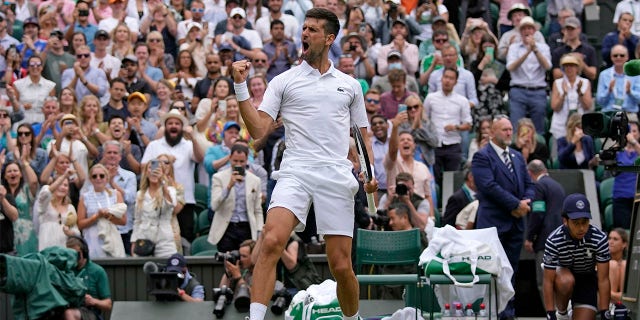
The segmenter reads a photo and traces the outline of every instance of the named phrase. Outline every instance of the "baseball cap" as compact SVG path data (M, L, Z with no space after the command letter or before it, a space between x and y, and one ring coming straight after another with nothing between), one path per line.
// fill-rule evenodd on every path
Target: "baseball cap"
M104 30L100 29L95 33L94 38L102 37L106 37L108 40L110 37L110 36L108 32Z
M147 99L145 95L143 93L139 92L134 92L130 94L129 95L127 101L129 102L134 99L137 98L141 100L146 104L147 103Z
M406 27L407 25L405 20L400 18L399 18L395 20L394 19L392 26L398 23L402 24Z
M122 62L123 64L129 61L136 63L138 62L137 57L134 55L128 54L130 55L126 55L122 60Z
M167 262L166 271L169 272L177 272L181 273L183 268L186 267L186 259L180 254L176 253L174 254L168 258Z
M246 18L246 15L245 10L239 7L235 7L237 8L233 8L230 12L229 17L232 18L236 15L240 15L242 18Z
M224 42L218 46L218 51L222 51L226 50L233 51L233 47L228 43L226 42Z
M229 121L227 122L226 122L223 128L223 132L224 132L233 127L234 127L238 130L241 130L241 128L239 124L237 122L233 121Z
M438 22L442 22L446 24L447 22L445 18L439 15L435 17L434 17L432 21L432 24L434 24Z
M39 29L39 25L38 20L36 17L30 17L26 19L25 19L23 23L23 26L27 26L28 24L32 24L37 26Z
M400 5L400 0L388 0L385 2L390 2L396 5Z
M366 51L367 49L367 43L364 38L359 33L355 32L351 32L346 36L342 37L341 42L341 46L343 46L349 39L353 38L357 39L362 47L363 51Z
M193 28L197 28L201 30L203 29L202 24L201 24L197 22L192 22L188 24L187 30L189 31Z
M569 17L567 18L566 18L565 22L562 27L566 27L581 28L581 23L579 19L575 17Z
M399 51L395 50L390 51L387 55L387 59L391 58L392 57L397 57L401 59L402 59L402 55Z
M586 218L591 219L590 204L588 200L585 195L579 193L575 193L566 197L563 203L563 216L565 216L572 220L577 219Z

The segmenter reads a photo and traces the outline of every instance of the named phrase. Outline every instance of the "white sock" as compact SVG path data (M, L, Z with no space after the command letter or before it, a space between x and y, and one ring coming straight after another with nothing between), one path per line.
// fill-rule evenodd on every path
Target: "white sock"
M259 303L254 302L250 304L250 320L263 320L266 314L267 308L267 306Z
M347 316L343 314L343 320L358 320L360 319L359 314L359 312L355 312L357 313L352 316Z

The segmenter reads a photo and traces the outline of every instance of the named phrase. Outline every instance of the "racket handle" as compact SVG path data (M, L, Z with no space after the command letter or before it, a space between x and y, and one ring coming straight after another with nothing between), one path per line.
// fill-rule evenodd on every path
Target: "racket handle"
M368 210L370 215L372 216L376 216L377 214L377 209L374 200L374 196L372 193L368 193L366 194L367 200Z

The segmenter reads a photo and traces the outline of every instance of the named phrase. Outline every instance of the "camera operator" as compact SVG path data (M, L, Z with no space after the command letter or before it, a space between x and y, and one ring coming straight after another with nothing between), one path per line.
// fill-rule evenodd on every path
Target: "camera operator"
M430 207L430 203L422 197L414 193L414 183L413 176L407 172L399 172L396 177L396 186L388 188L388 193L381 198L379 205L379 209L388 209L398 203L404 203L409 209L410 217L414 227L424 230L429 217Z
M242 242L239 248L239 257L235 263L226 259L224 263L225 267L225 272L220 281L219 287L221 288L224 286L230 288L237 293L237 289L240 285L245 284L250 287L254 264L251 256L255 246L256 242L250 239Z
M204 300L205 295L204 288L195 277L195 274L189 273L186 263L186 259L180 253L175 253L168 259L167 263L166 272L176 272L181 274L185 277L182 283L177 289L180 300L188 302L200 302Z
M112 308L112 303L108 278L104 269L99 265L90 260L88 246L84 239L77 236L70 236L67 240L66 247L75 250L78 254L78 260L76 276L84 280L87 291L85 295L85 306L78 308L73 308L65 310L64 317L65 320L92 320L103 319L103 312L109 312Z

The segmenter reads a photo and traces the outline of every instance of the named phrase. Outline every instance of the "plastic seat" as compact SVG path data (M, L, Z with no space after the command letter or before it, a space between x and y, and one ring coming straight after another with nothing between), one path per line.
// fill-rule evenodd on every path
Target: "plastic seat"
M217 246L210 243L209 243L207 239L208 237L209 236L205 235L197 238L192 242L191 251L191 255L198 255L198 253L212 250L216 250L217 252Z
M420 238L420 231L417 229L402 231L374 231L362 229L357 230L355 269L360 284L369 285L405 285L405 287L415 287L422 288L422 283L420 276L418 262L422 250ZM372 265L376 266L391 265L411 265L415 266L416 274L360 274L363 265ZM405 297L405 304L408 306L417 306L421 298L407 294ZM410 292L418 292L418 296L422 290L413 290Z
M612 204L608 204L605 209L604 212L604 230L609 231L612 229L614 223L613 210L613 206Z
M200 235L200 236L204 235L208 235L209 231L210 231L211 223L209 220L208 215L209 209L206 209L201 211L198 215L197 223L198 227L198 232L196 233Z
M208 208L209 206L208 197L209 199L209 192L207 186L206 186L202 184L196 184L195 187L194 192L194 196L197 204L203 207Z
M611 177L604 180L600 183L599 192L600 190L600 208L606 208L607 206L608 205L612 203L612 194L614 182L614 179L615 178Z

